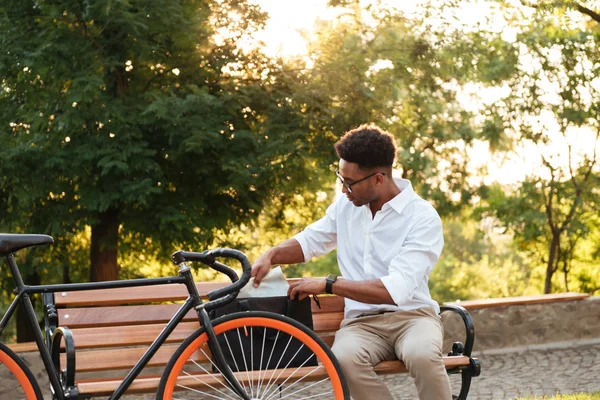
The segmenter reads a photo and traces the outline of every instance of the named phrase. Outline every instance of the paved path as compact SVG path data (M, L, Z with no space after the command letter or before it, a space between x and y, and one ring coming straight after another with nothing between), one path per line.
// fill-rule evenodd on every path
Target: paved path
M565 394L571 393L600 391L600 340L556 343L550 345L528 346L529 347L489 351L474 354L482 363L482 374L473 380L468 399L513 399L519 397ZM411 377L385 376L386 382L392 389L396 399L417 399ZM459 383L455 378L453 384Z
M474 379L468 396L469 400L481 399L506 400L520 397L562 394L600 391L600 339L586 341L553 343L549 345L540 345L482 352L473 354L482 362L482 374ZM412 379L407 374L386 376L382 378L392 390L397 400L412 400L417 398ZM123 399L132 400L146 400L155 399L153 394L143 396L124 396ZM459 377L452 376L453 385L459 386Z

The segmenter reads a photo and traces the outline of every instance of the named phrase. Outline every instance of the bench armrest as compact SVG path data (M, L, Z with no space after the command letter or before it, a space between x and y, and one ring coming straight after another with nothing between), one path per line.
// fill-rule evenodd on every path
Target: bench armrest
M51 357L55 368L61 375L63 387L66 390L70 390L70 388L74 387L75 381L75 373L76 363L74 339L70 329L66 327L57 327L53 332L51 340ZM62 337L65 342L66 364L66 368L61 369L60 362L60 346Z
M475 334L474 329L474 324L472 319L468 311L464 307L456 305L445 305L440 307L440 313L447 311L451 311L457 313L462 319L465 326L466 332L466 340L463 353L466 356L470 357L473 347Z
M53 332L57 328L58 324L58 315L55 304L54 293L43 293L44 321L44 325L46 346L50 352L51 346Z

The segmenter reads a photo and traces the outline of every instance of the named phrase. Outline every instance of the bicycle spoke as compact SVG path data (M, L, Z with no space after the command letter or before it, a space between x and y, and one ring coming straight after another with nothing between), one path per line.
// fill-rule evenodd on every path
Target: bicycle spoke
M198 377L197 375L194 375L186 371L182 371L182 373L198 382L199 382L207 386L213 390L220 393L230 399L236 400L235 399L227 394L216 388L211 385ZM186 387L185 385L177 384L178 387L190 389L191 388ZM200 393L205 393L195 389L193 391ZM209 373L203 368L202 368L209 375L213 375ZM223 386L227 388L226 384ZM235 393L234 391L234 395L236 395Z
M234 354L230 344L228 338L226 334L223 335L227 344L228 349L235 366L236 370L236 372L240 373L240 370L237 363L236 358ZM243 381L242 379L242 381L238 381L242 386L246 392L248 391Z
M188 387L184 385L177 385L177 387L183 388L188 390L189 391L203 395L218 399L224 399L223 397L219 397L211 394L209 393L203 392L194 388ZM187 399L183 399L181 400L185 400Z
M287 351L292 340L292 336L290 336L286 345L280 356L280 357L273 371L271 378L272 378L276 371L279 367L282 360ZM277 377L274 381L274 384L276 384L277 380L283 374L284 370L282 369ZM269 388L267 389L263 393L269 393L273 389ZM293 357L288 364L293 360ZM270 378L269 383L272 382ZM264 398L264 394L263 395Z
M280 394L288 390L298 384L303 380L308 377L312 374L320 369L322 367L317 366L306 375L305 375L293 382L284 389L279 392ZM300 366L296 368L290 376L279 385L285 385L288 380L301 368L315 355L311 354ZM270 394L265 400L272 398L274 394ZM316 383L320 383L326 381L328 379L324 379ZM310 386L311 388L314 384Z
M218 321L214 327L219 339L217 344L226 356L226 361L233 372L235 380L227 381L222 376L223 368L215 366L213 358L207 356L208 335L199 330L195 337L191 337L169 364L179 367L166 371L161 384L164 385L165 400L176 398L211 400L221 398L225 400L237 400L241 397L257 400L331 399L342 400L347 398L347 391L336 378L340 376L330 352L322 341L304 326L289 323L286 319L265 313L250 312L231 315ZM174 388L178 390L189 390L189 396L172 393ZM231 382L237 385L244 391L239 393L232 387ZM197 375L192 377L187 372L192 372ZM182 370L182 366L188 370L185 374ZM228 388L223 389L220 384Z
M244 363L246 375L248 379L248 384L250 388L250 393L251 397L253 397L252 386L252 380L250 376L249 370L246 359L245 354L244 348L240 334L240 328L238 328L237 331L238 338L242 355ZM243 328L246 329L246 327Z
M274 351L276 347L277 341L278 341L280 332L278 331L272 346L268 362L267 363L265 374L265 378L269 367ZM270 385L280 361L281 361L281 357L276 367L273 370L271 374L263 392L263 396L269 389L270 391ZM265 336L266 334L266 327L265 329ZM260 392L259 394L258 398L259 396L260 398Z
M261 354L261 358L259 366L260 367L259 372L258 384L257 391L257 395L261 394L260 393L260 390L263 382L262 378L263 366L263 358L265 346L266 338L266 326L264 329L262 344ZM266 378L266 372L268 369L268 361L265 367L265 375L264 375ZM269 360L270 362L270 357Z
M281 383L278 385L282 386L285 385L287 381L293 377L295 373L309 361L313 356L312 353L301 365L294 370L292 374ZM313 369L310 373L306 374L305 376L294 382L289 386L282 390L280 390L280 393L282 393L291 387L295 384L313 373L319 369L318 365L317 367ZM287 368L302 348L303 344L294 355L290 361L288 363L285 368ZM273 396L273 393L269 393L269 396L265 398L269 398ZM277 393L276 390L275 393Z
M237 397L237 393L232 389L232 385L228 378L223 374L222 373L218 366L213 362L212 358L207 355L205 351L201 348L200 349L200 350L205 357L209 360L211 364L218 372L224 379L228 384L229 385L227 385L221 381L220 383L227 389L232 392ZM193 360L189 360L193 363L199 368L203 371L210 375L211 373L207 370L201 365L195 361ZM183 371L181 371L185 373L187 372ZM214 389L217 390L219 389Z

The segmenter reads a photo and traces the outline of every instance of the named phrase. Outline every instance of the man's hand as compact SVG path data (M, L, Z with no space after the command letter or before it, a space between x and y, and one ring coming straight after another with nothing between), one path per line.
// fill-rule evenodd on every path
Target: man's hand
M297 298L297 300L302 300L311 294L320 294L325 293L326 285L326 280L323 278L302 278L301 280L290 285L288 292L288 297L293 300Z
M304 262L304 255L301 247L299 243L296 239L292 238L287 240L279 245L268 250L255 261L252 267L251 276L255 278L254 283L255 288L259 286L262 280L268 273L273 265L284 264L294 264Z
M254 263L252 267L251 276L255 278L253 287L257 288L259 286L263 278L267 275L270 270L272 266L271 262L271 258L268 251L257 259Z

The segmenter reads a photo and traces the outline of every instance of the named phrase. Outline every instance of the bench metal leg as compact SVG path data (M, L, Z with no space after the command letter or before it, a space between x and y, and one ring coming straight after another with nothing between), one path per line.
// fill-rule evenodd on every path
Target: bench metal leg
M470 387L472 378L480 375L480 362L478 359L471 357L471 354L474 342L475 335L474 326L471 316L465 308L457 305L448 305L440 307L441 314L443 312L450 311L459 315L462 320L465 327L466 341L464 345L459 342L453 343L451 355L464 355L469 357L470 365L466 368L461 370L461 389L459 395L455 398L458 400L466 400Z
M469 367L461 371L461 390L457 398L455 399L460 400L466 400L468 393L470 389L471 380L472 378L480 375L480 361L476 358L471 358Z

